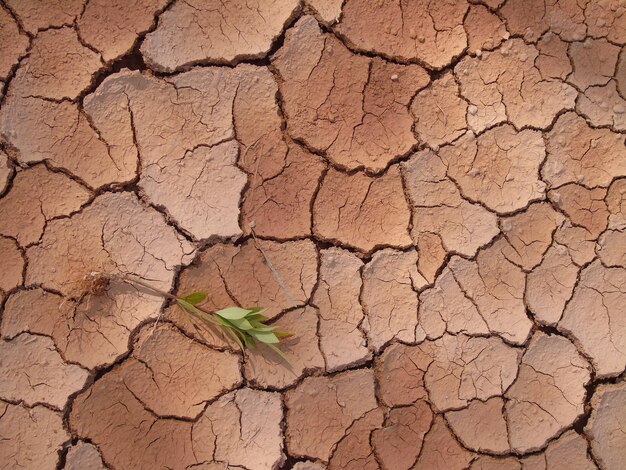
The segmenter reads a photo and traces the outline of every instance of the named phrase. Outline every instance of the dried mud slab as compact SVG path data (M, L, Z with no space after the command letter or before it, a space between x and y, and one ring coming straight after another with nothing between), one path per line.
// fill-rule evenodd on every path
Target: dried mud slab
M376 58L372 59L352 53L333 35L322 32L318 23L312 16L305 16L286 34L285 43L272 60L280 76L280 85L288 129L293 137L306 143L308 147L323 153L338 166L349 169L367 169L373 172L379 172L385 169L389 163L405 154L417 143L412 131L413 120L407 108L414 93L429 84L429 77L425 70L417 65L398 65Z
M439 155L446 166L448 177L457 183L464 196L470 200L480 202L490 209L500 213L512 212L525 207L529 202L543 198L545 184L539 180L539 168L545 157L544 143L540 132L529 130L518 132L510 125L504 125L487 131L476 138L470 132L455 143L440 150Z
M418 293L427 283L418 272L417 267L418 254L415 250L404 252L389 249L385 249L376 252L369 263L365 267L362 272L363 284L361 300L366 317L363 327L367 334L369 347L376 351L393 339L409 342L415 342L415 328L417 324Z
M589 127L583 118L573 113L567 113L559 117L548 136L547 142L547 158L541 172L543 178L551 187L557 187L567 183L579 183L591 189L598 186L607 187L615 177L626 175L626 148L624 144L624 137L607 129L596 129Z
M569 53L572 60L573 73L568 78L568 82L575 86L582 91L593 85L606 85L614 74L620 48L610 43L605 39L594 40L590 38L582 42L577 42L570 44Z
M420 140L436 151L440 145L452 142L465 133L467 126L466 120L467 102L459 97L459 88L452 74L447 72L445 75L417 94L411 103L411 111L415 119L415 131Z
M496 51L484 53L480 58L465 57L455 66L454 71L460 83L461 94L468 100L473 107L468 109L468 126L477 133L498 124L507 121L517 128L530 127L541 129L549 127L556 115L563 110L573 109L577 93L573 87L555 80L544 80L535 62L540 53L534 45L526 44L520 39L512 39L507 41Z
M319 283L313 295L312 301L319 309L319 338L320 349L324 357L327 371L331 372L358 365L369 359L371 355L368 349L365 334L362 330L362 325L365 318L363 308L359 300L362 287L361 272L363 265L362 261L355 255L345 250L336 248L321 251L321 262L319 270Z
M543 324L555 326L561 318L565 307L572 295L578 278L579 269L570 255L566 247L555 243L545 254L542 261L527 277L525 300L526 304L536 320Z
M20 32L17 24L10 13L4 8L0 8L0 42L3 46L0 52L0 80L3 81L9 77L11 71L18 61L25 53L29 45L29 41L28 37Z
M474 303L466 296L450 268L446 267L438 277L433 287L421 293L418 320L418 325L416 329L416 339L419 340L427 338L433 340L441 337L447 332L453 334L465 333L472 335L489 335L489 328Z
M283 435L281 424L283 420L283 403L280 394L255 390L248 388L243 388L223 396L209 406L198 422L194 424L192 432L192 445L194 456L198 461L211 461L226 462L234 468L241 467L253 470L271 470L277 468L284 462Z
M526 314L526 308L523 301L525 285L525 276L521 269L506 259L504 252L507 245L504 240L500 238L495 244L479 253L475 261L469 261L459 257L455 257L450 261L449 265L459 285L465 294L475 305L481 317L487 325L490 331L515 344L522 344L526 341L531 330L532 324Z
M505 454L512 451L522 454L542 449L550 439L569 427L584 410L585 387L590 377L590 367L569 341L562 337L535 333L522 359L519 373L512 386L506 391L505 398L494 397L485 401L473 400L467 408L446 413L446 419L454 432L465 446L476 451L498 454Z
M615 73L615 79L617 83L617 88L619 92L622 96L626 95L626 55L620 53L617 66Z
M298 309L287 312L272 324L280 331L291 332L294 336L280 341L280 348L289 359L289 364L279 355L267 347L261 346L257 349L247 351L244 367L244 374L249 384L267 389L282 389L295 384L302 376L318 371L324 371L324 359L320 350L318 337L316 333L318 326L318 311L311 306L304 309Z
M83 2L79 0L7 0L6 4L15 14L25 29L31 34L35 34L40 30L50 28L58 29L60 27L66 25L71 25L84 8Z
M589 382L591 369L588 363L579 353L574 345L565 338L556 335L550 336L537 332L532 338L522 359L519 373L515 382L506 392L506 412L507 426L511 448L515 452L524 453L542 448L550 439L569 427L584 411L584 403L586 396L585 385Z
M523 35L525 40L534 42L549 29L567 41L575 41L584 39L587 32L585 5L588 2L560 2L556 0L549 0L545 2L541 0L513 0L507 2L500 10L507 23L509 30L512 34Z
M159 416L194 418L204 411L206 403L240 385L242 381L239 357L233 353L213 350L191 340L173 328L164 326L155 330L151 327L143 329L134 347L132 357L125 362L126 370L124 382L128 388L146 407Z
M66 357L90 368L112 362L127 350L130 331L144 320L158 314L163 299L142 292L121 282L113 282L104 296L80 296L84 276L93 271L121 273L149 279L154 286L166 290L170 290L176 267L189 262L193 249L189 243L166 224L161 214L145 207L132 195L115 193L99 196L89 207L69 218L55 220L48 223L40 244L26 250L29 266L26 277L29 284L40 284L79 301L65 303L71 327L66 346L61 347Z
M141 47L143 58L149 66L159 71L171 72L198 63L230 63L243 59L261 58L269 51L273 43L290 20L298 4L297 0L262 0L251 5L232 0L203 2L194 0L176 3L159 17L159 22L155 31L148 34Z
M427 341L416 346L394 345L390 347L380 356L380 360L376 365L376 373L381 399L390 406L407 405L427 397L434 411L443 412L467 407L470 402L477 398L482 401L503 394L516 378L520 352L514 348L505 344L501 339L493 337L472 337L460 334L456 336L446 335L435 341Z
M315 10L323 22L328 25L335 23L339 18L342 12L343 0L307 0L307 4Z
M293 465L292 470L325 470L326 466L319 462L307 461L309 460L306 461L296 462L294 466Z
M341 242L346 245L368 252L382 246L391 246L403 249L412 243L408 232L410 213L404 194L402 180L398 166L393 166L384 175L377 177L370 177L363 173L347 174L331 168L323 179L313 207L313 232L324 240Z
M554 241L566 247L570 256L579 267L592 261L595 256L595 239L585 227L572 225L571 221L566 220L557 230L554 234Z
M526 271L532 270L544 260L544 256L552 243L552 239L558 227L562 225L565 219L562 214L554 210L550 204L544 203L537 203L529 206L525 211L507 218L501 219L501 226L507 243L502 250L505 257L511 262L519 266Z
M558 329L571 336L577 343L580 349L591 361L598 377L607 377L619 375L626 366L626 333L626 323L623 318L623 304L626 297L626 270L619 268L606 268L599 261L595 261L581 272L579 281L558 325Z
M516 379L519 356L519 350L507 345L499 338L470 337L463 335L448 335L424 347L431 348L433 361L429 366L424 376L424 384L429 394L429 400L435 411L444 411L466 407L474 399L485 401L491 397L503 394Z
M592 413L585 429L586 434L591 438L591 451L593 456L603 468L619 468L626 458L626 448L624 444L624 434L626 430L626 383L622 380L617 383L600 385L593 396L591 402Z
M432 424L433 414L426 401L419 401L415 405L391 410L386 418L382 429L376 429L371 433L372 446L383 468L404 469L411 469L422 448L425 434L429 431Z
M13 174L13 169L8 157L4 152L0 150L0 194L3 194L9 185L10 179Z
M75 104L65 101L58 103L34 97L23 97L9 93L0 112L0 133L10 145L15 158L19 163L30 163L46 161L53 167L66 170L90 186L96 188L114 183L127 183L136 177L137 159L136 154L119 154L112 152L112 148L102 139L97 130L92 127L88 115Z
M546 450L541 454L530 456L521 460L522 470L547 470L551 469L558 470L597 470L597 467L588 454L588 444L584 437L578 434L574 431L568 431L558 439L550 443Z
M67 453L64 469L67 470L80 470L84 469L95 470L106 470L106 466L104 464L97 448L92 444L80 440L77 444L70 447Z
M422 234L434 233L440 237L443 248L449 252L456 252L469 256L474 256L479 247L487 244L499 233L496 216L482 207L463 198L458 188L447 175L447 166L439 155L429 151L421 151L414 155L407 163L403 164L405 183L412 207L412 238L418 245L419 253L429 251Z
M610 41L622 45L626 44L626 17L624 16L623 5L605 0L601 0L597 2L589 2L585 11L588 27L588 34L593 37L605 37Z
M62 173L52 173L43 165L38 165L28 169L17 172L13 180L10 192L0 200L0 234L16 239L20 245L25 247L39 241L46 225L50 219L69 215L77 210L88 201L91 196L89 191Z
M509 34L504 23L498 16L483 5L471 5L464 21L464 25L468 38L468 50L478 55L483 50L492 50L498 47L501 42L509 37Z
M507 437L507 425L504 414L504 403L501 397L495 397L483 402L479 400L473 401L467 408L457 411L453 411L446 413L445 417L451 429L465 447L475 451L484 452L501 455L509 452L509 443Z
M548 191L548 197L555 205L558 208L566 214L574 225L582 227L587 230L591 237L596 238L606 229L608 221L609 214L605 199L607 192L602 188L588 189L581 185L575 184L567 184L554 190Z
M40 33L33 39L29 55L21 63L12 82L11 93L23 96L32 96L55 100L68 99L73 100L91 84L93 74L102 66L99 55L82 45L75 30L68 27L59 29L51 29Z
M79 395L74 402L69 418L69 426L74 434L97 445L105 461L115 468L129 468L146 469L161 465L182 468L198 462L194 456L191 439L192 423L166 418L160 419L145 409L143 404L133 395L124 383L125 373L130 369L123 364L101 378L87 391ZM205 446L211 446L213 441L204 443ZM112 434L110 429L116 429Z
M431 428L425 437L423 447L414 467L415 470L465 470L476 456L460 445L458 441L450 431L441 415L437 415Z
M546 32L537 43L536 46L540 54L535 60L535 64L544 80L553 79L565 80L568 75L572 72L572 64L567 52L570 44L558 38L559 36L550 32Z
M139 148L142 168L139 184L149 201L166 209L181 227L200 239L207 239L213 236L226 237L238 236L241 232L238 224L239 196L246 182L245 174L237 168L238 146L234 138L232 115L236 83L228 79L234 73L223 69L199 69L162 81L137 72L122 72L106 79L95 92L86 99L86 109L97 125L102 127L108 140L118 149L133 148L135 139ZM112 105L120 113L117 118L124 132L117 133L117 127L108 122ZM257 71L256 67L246 67L244 73Z
M224 395L207 407L197 423L169 418L159 418L148 411L126 385L129 375L134 372L128 361L99 379L86 394L78 395L70 415L70 427L78 435L89 440L98 446L105 461L115 467L147 469L166 464L172 468L185 468L197 464L215 460L258 470L269 470L279 465L283 460L280 424L282 417L282 404L278 394L244 388ZM111 428L116 429L115 433L110 433Z
M368 369L363 369L346 372L330 377L308 377L294 389L289 390L285 395L286 417L286 426L285 435L289 454L296 456L308 456L328 462L332 449L360 417L377 407L374 389L374 379L372 371Z
M615 181L610 187L607 193L606 200L607 206L610 214L609 217L609 229L622 230L626 229L626 179L621 179Z
M576 108L579 113L588 119L593 126L605 126L620 131L626 130L626 100L618 93L616 82L612 80L607 85L590 87L578 99Z
M621 231L607 230L600 238L598 242L598 255L605 266L612 267L621 267L626 268L626 250L623 248L626 247L626 231Z
M36 406L29 408L0 401L0 454L4 468L56 468L59 461L59 454L63 444L70 439L70 435L64 428L62 415L43 406Z
M378 408L365 413L361 418L357 419L338 443L334 449L327 468L331 470L347 469L352 470L362 469L373 470L379 467L376 456L370 443L373 433L383 425L384 417L382 410Z
M463 26L463 21L469 5L464 1L448 1L434 4L425 0L405 0L399 3L379 2L372 2L365 0L350 0L344 3L342 18L335 30L358 49L395 58L404 61L418 61L432 68L441 68L447 65L467 48L467 36Z
M266 177L260 176L263 171L259 169L257 176L252 176L252 182L246 191L241 209L243 221L244 231L254 230L256 235L285 239L307 236L311 236L311 205L325 167L322 160L296 145L291 145L285 158L284 165L278 173ZM264 165L267 160L261 160L259 165Z
M40 335L51 337L58 351L65 353L72 324L73 308L63 308L67 302L62 296L38 288L33 289L19 290L9 296L4 306L1 328L2 338L12 339L24 332ZM37 304L37 308L31 307Z
M132 2L126 2L122 0L90 0L86 5L77 22L77 28L80 33L82 40L100 52L103 59L108 62L116 59L127 53L134 45L138 37L149 29L155 21L155 15L168 5L168 0L139 0Z
M64 408L70 395L81 389L85 384L88 373L85 369L75 365L66 364L55 348L52 340L46 337L27 334L22 334L9 341L0 341L0 399L13 402L21 402L31 407L38 404L44 404L59 410Z
M23 280L23 273L25 261L17 243L12 239L0 236L0 255L2 259L2 270L0 270L0 294L3 294L22 284Z
M422 276L426 279L429 284L433 284L446 258L447 254L442 242L442 238L436 233L428 232L416 233L414 243L418 250L419 255L418 264L418 270Z
M424 385L424 376L433 360L432 351L426 346L409 346L398 342L387 347L384 352L376 358L374 370L378 389L377 396L382 403L389 407L406 406L428 398L428 392Z

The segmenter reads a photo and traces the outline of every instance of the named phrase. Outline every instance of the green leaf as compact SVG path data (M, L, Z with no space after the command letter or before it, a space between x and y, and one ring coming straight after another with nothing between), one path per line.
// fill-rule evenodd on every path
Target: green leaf
M238 307L230 307L214 312L221 317L230 320L235 320L245 318L250 312L250 310Z
M249 323L251 324L255 331L272 331L276 328L275 327L266 325L258 321L248 319Z
M242 319L238 319L228 320L238 329L243 330L245 331L254 329L250 322L247 319L243 318Z
M246 346L250 348L255 348L256 346L256 344L254 338L248 334L244 334L243 336Z
M294 333L275 330L274 333L278 338L284 338L293 337L294 335Z
M259 313L255 313L257 314L251 314L245 317L250 321L265 322L269 319L266 316Z
M203 320L207 321L211 323L219 326L219 323L216 322L211 315L207 313L200 310L188 302L184 300L179 298L177 301L178 305L185 311Z
M196 291L181 298L185 301L193 305L196 305L202 302L206 299L207 295L206 293L198 291Z
M270 332L258 331L253 330L249 333L258 340L264 343L269 344L274 344L279 343L279 340L273 332Z
M247 307L246 309L250 311L251 314L259 314L267 309L264 307Z
M221 317L216 315L215 318L221 325L229 329L236 329L232 323L231 323L227 320Z
M236 330L234 331L230 328L226 328L226 330L228 333L235 341L239 346L242 351L244 349L244 345L238 336L235 332Z

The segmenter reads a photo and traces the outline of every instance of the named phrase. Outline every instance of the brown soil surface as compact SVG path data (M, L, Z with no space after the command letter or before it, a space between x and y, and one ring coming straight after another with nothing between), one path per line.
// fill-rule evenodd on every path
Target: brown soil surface
M624 470L626 457L626 0L0 0L0 469L117 470L379 470ZM134 276L173 294L207 291L206 309L263 305L272 324L295 334L280 343L291 364L267 348L243 351L218 331L201 331L171 302L113 278L99 295L85 294L85 276L100 271Z

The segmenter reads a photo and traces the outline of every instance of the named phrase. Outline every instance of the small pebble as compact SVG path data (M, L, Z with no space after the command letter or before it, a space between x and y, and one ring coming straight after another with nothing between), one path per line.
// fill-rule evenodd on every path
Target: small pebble
M397 74L393 74L392 76L391 74L391 80L394 81L398 81L399 77Z

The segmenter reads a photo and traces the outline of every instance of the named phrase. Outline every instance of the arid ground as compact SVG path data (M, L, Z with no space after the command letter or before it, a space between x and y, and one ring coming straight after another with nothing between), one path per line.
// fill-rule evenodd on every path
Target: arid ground
M626 30L626 0L0 0L0 301L0 469L155 469L614 470L626 469ZM263 306L274 324L296 335L280 343L292 364L265 348L243 352L220 331L201 331L172 303L116 278L94 290L84 279L96 272L128 275L171 293L208 292L205 308Z

